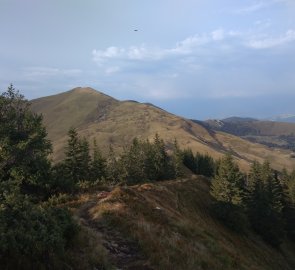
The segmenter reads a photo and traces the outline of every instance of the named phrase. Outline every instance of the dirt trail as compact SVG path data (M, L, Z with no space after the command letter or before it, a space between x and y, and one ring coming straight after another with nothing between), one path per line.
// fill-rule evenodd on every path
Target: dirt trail
M77 214L80 220L81 224L87 227L100 236L103 246L108 250L111 263L114 265L116 270L154 270L148 264L147 259L142 253L137 243L127 238L123 233L118 230L108 226L104 223L92 219L90 213L91 208L97 205L102 200L108 196L109 192L103 192L98 193L91 199L86 203L81 206L78 210Z

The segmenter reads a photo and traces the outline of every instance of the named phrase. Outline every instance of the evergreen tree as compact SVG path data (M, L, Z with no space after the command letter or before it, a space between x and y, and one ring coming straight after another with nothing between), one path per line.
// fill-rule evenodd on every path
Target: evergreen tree
M89 180L90 176L91 176L90 169L91 158L90 155L89 145L88 141L84 138L79 141L79 143L81 159L80 171L83 176L81 179L82 180Z
M175 178L175 173L172 163L171 165L170 159L166 151L164 141L160 138L158 134L156 134L154 138L153 144L152 147L154 172L155 174L154 180L162 180L171 179Z
M42 124L42 117L37 115L30 111L29 104L20 93L11 86L0 97L0 264L2 269L54 269L54 263L64 252L71 239L75 234L77 227L69 212L64 209L51 207L44 202L52 186L51 167L47 157L51 150L51 144L46 138L46 132Z
M274 171L270 168L270 164L266 162L262 165L257 162L253 163L249 177L248 189L247 208L248 216L253 229L262 236L264 240L274 246L279 246L284 235L282 217L282 189L278 180L275 176Z
M183 161L184 157L183 153L179 147L177 140L175 138L173 146L173 151L172 160L175 172L175 177L183 177L185 174L184 166Z
M29 107L29 103L11 84L6 91L0 95L0 193L0 197L7 193L11 193L14 188L16 192L20 191L27 194L34 194L39 196L50 191L50 163L47 157L51 150L51 143L46 139L47 134L45 129L42 124L42 117L31 112Z
M203 175L209 177L210 177L214 176L215 168L215 163L213 159L213 158L206 154L204 155L198 153L195 156L196 169L197 168L196 174Z
M217 173L215 177L212 182L211 189L211 195L218 201L232 204L233 205L240 205L242 204L244 189L244 176L240 171L238 165L234 163L233 159L231 155L227 155L221 159Z
M107 167L106 160L103 156L97 144L96 140L95 139L93 143L94 145L93 154L93 158L91 162L91 178L93 181L105 179L107 174Z
M197 174L198 170L197 163L194 155L191 149L188 148L183 151L183 163L186 167L192 171L192 173Z
M126 173L125 180L127 184L134 184L142 182L148 180L147 177L145 168L145 164L146 156L144 144L141 142L136 138L135 138L132 143L130 147L126 149L121 157L122 166L123 166Z
M88 180L89 176L89 169L90 161L89 146L88 142L84 139L80 139L77 132L75 128L71 128L68 133L69 138L66 150L65 166L66 172L67 177L75 183L81 180Z
M219 165L217 173L214 179L213 179L210 192L215 200L213 205L213 209L217 217L222 221L228 226L233 229L237 231L244 231L246 227L247 223L246 214L245 216L243 203L244 201L244 176L240 171L237 164L233 162L233 158L229 155L227 155L221 159Z
M287 236L290 240L295 241L295 225L294 227L295 221L295 205L291 195L290 186L291 186L290 181L291 183L295 180L292 177L293 172L290 176L287 171L284 169L281 174L280 176L280 180L283 191L283 197L282 204L283 206L282 213L284 221L285 229Z
M107 161L107 180L112 183L117 183L122 182L124 181L124 177L126 174L123 169L122 163L121 160L116 157L113 147L110 144L109 151Z

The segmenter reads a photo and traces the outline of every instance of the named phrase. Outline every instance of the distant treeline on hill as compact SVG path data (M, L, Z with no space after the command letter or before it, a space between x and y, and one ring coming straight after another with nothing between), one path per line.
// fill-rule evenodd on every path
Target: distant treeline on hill
M187 175L188 171L192 173L204 175L210 177L214 175L215 167L215 162L209 155L197 153L194 155L191 149L180 150L176 139L173 145L171 154L168 154L167 148L163 140L156 133L152 143L148 140L140 140L136 138L132 141L131 145L124 148L122 153L116 155L111 145L108 154L105 158L99 148L96 141L93 141L93 151L90 151L89 142L84 138L80 138L75 129L70 129L68 133L68 140L65 153L65 159L52 167L56 178L56 189L62 191L73 191L79 186L89 186L101 183L110 184L116 184L120 183L131 184L136 184L151 181L158 181L175 179Z

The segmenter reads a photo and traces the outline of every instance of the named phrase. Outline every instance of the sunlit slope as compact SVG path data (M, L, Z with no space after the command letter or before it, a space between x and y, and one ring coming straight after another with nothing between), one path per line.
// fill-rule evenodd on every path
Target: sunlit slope
M108 109L118 103L115 99L89 88L81 88L79 87L67 92L55 95L37 99L31 101L31 106L34 111L42 114L44 118L43 120L48 132L49 138L54 141L65 135L71 127L79 128L85 124L97 121L101 118L103 118Z
M294 269L295 265L294 256L294 247L289 243L284 243L280 251L272 248L263 242L257 235L250 231L245 235L241 235L229 230L217 221L210 213L211 198L209 194L209 180L202 177L195 178L139 185L132 187L119 187L107 194L95 193L83 196L81 209L78 213L86 225L96 232L101 234L103 239L111 239L112 245L106 242L112 262L120 264L120 259L112 247L120 247L122 243L127 243L121 238L131 239L137 243L139 248L138 252L143 253L145 260L137 262L135 258L132 263L138 267L123 269L172 269L176 270L215 269L257 269L261 270ZM115 237L118 233L122 236L119 239ZM144 268L147 264L150 268Z
M34 111L43 114L49 137L53 141L54 151L53 159L58 160L62 158L67 138L67 132L70 127L74 127L78 129L80 135L86 137L91 144L94 138L105 153L108 149L110 144L119 151L136 137L143 139L152 139L157 132L171 147L176 138L181 148L189 147L194 151L198 151L202 153L207 153L217 158L226 152L231 152L239 162L242 168L249 169L249 161L256 159L260 160L269 158L275 168L280 169L284 167L291 168L295 167L295 160L289 159L289 151L281 151L273 150L265 146L248 142L233 135L214 131L208 128L184 118L171 114L150 104L144 104L132 101L118 101L108 96L89 88L77 88L67 92L53 96L38 99L32 101L32 107Z

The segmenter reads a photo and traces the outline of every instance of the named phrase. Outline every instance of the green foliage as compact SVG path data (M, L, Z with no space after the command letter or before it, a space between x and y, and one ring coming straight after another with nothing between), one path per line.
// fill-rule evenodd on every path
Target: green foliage
M245 231L247 223L247 219L245 214L243 205L244 191L244 176L240 171L237 165L233 160L232 156L227 155L221 159L218 168L217 173L211 184L211 194L215 200L213 206L213 210L218 218L222 221L229 227L237 231Z
M185 149L183 152L183 164L195 174L197 174L198 168L197 169L197 164L195 158L195 157L191 149Z
M196 174L205 176L210 177L214 176L215 170L215 162L212 157L206 154L204 155L197 153L195 156L195 158L197 166L197 170Z
M295 210L290 191L290 183L292 176L285 171L280 173L271 169L269 162L259 163L255 161L252 165L246 183L237 166L233 161L231 156L226 156L218 162L216 175L212 182L211 189L211 194L215 200L213 209L217 217L229 227L237 231L245 230L249 224L255 232L259 234L268 243L275 247L279 247L285 237L285 233L290 240L295 240L295 231L294 227L295 221Z
M240 171L238 166L233 160L232 156L228 155L221 159L216 176L215 177L212 182L211 191L211 195L218 201L228 203L235 205L242 205L243 196L244 176Z
M122 166L122 162L116 156L113 148L110 144L109 152L107 160L107 178L108 182L115 183L123 182L124 181L123 178L124 175Z
M284 221L285 229L287 236L290 240L295 241L295 209L294 192L293 187L294 189L294 184L295 180L294 175L294 171L289 175L286 170L283 170L279 177L283 192L283 196L282 203L283 207L282 210L282 214Z
M0 189L0 197L6 192L13 192L13 188L17 192L21 190L23 193L30 194L41 195L49 188L47 180L50 178L49 172L50 164L47 157L51 150L51 144L46 138L46 131L42 124L42 117L31 112L29 108L29 104L19 92L14 89L11 84L6 92L2 93L0 97Z
M89 177L90 162L89 145L86 139L80 139L77 132L74 128L71 128L68 133L69 138L66 150L66 158L64 162L67 177L71 180L76 184L78 181L88 179Z
M148 169L149 175L152 176L152 179L158 181L164 180L171 179L175 178L175 173L174 168L169 156L168 155L166 150L164 141L156 134L153 143L150 145L148 153L148 162L150 167Z
M146 152L148 143L141 142L137 139L134 139L132 144L129 148L125 148L123 153L121 156L120 160L124 170L124 177L127 184L135 184L141 182L143 182L149 180L147 175L145 166L146 164L146 158L147 154Z
M179 147L177 140L175 139L173 146L173 151L172 160L173 166L174 164L175 177L184 177L186 173L185 174L185 170L184 161L183 163L184 156L183 152Z
M120 163L123 170L124 179L126 183L130 184L134 184L147 181L158 181L170 179L175 179L175 170L173 160L172 158L168 156L165 146L164 142L156 133L153 143L151 143L148 141L139 141L138 139L134 139L132 145L128 148L126 148L120 158Z
M248 181L248 186L247 209L249 220L253 229L264 238L263 239L272 245L278 247L280 244L284 235L284 228L282 216L283 200L282 188L278 179L271 168L268 162L261 164L254 162L252 166Z
M102 180L106 178L107 174L107 162L105 158L103 156L98 146L96 140L94 140L93 158L92 159L90 163L91 177L90 177L92 181Z
M183 160L183 164L195 174L199 175L203 175L209 177L215 176L214 175L215 167L215 163L212 157L206 154L204 155L200 153L196 153L196 155L194 155L191 149L187 149L183 151L182 156Z
M66 247L70 244L72 236L76 234L78 227L72 219L70 213L63 209L56 208L38 205L31 203L28 198L21 196L12 196L7 198L1 205L0 212L0 262L2 266L6 266L10 269L35 269L45 265L49 267L56 257L61 259L64 254Z
M2 93L0 97L0 263L2 269L55 269L54 262L56 258L61 258L71 239L78 230L68 210L51 207L43 202L50 194L55 184L52 174L51 165L47 157L51 150L51 144L46 138L46 131L42 124L42 117L30 112L29 103L11 85L6 92Z

